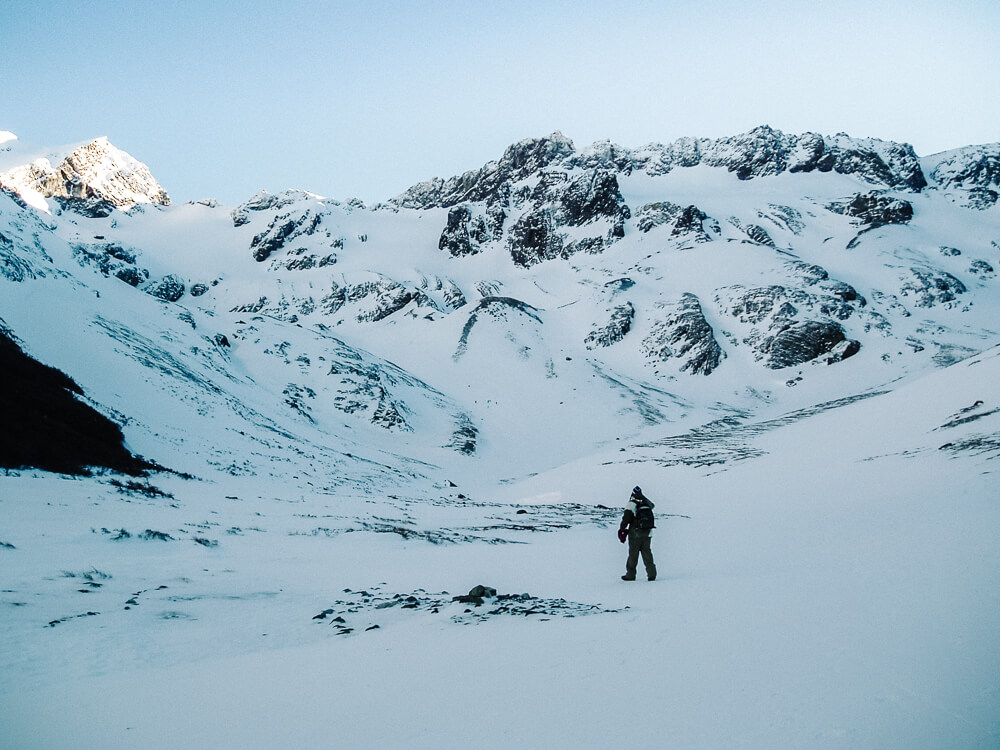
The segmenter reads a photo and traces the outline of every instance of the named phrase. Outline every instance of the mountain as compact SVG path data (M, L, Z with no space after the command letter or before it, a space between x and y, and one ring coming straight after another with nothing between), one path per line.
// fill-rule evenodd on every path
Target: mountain
M347 746L366 744L352 720L383 744L447 745L480 729L481 717L517 708L486 744L575 746L644 740L645 731L607 722L607 705L624 712L636 669L687 747L833 747L986 746L1000 734L989 698L996 669L997 577L995 466L999 453L1000 143L920 157L906 144L853 137L786 134L766 126L738 136L627 148L605 141L580 149L561 133L514 143L496 160L458 176L428 180L376 206L299 191L260 192L237 206L172 202L144 165L105 140L41 150L0 132L0 326L9 430L51 449L43 462L17 439L0 441L0 608L0 720L20 747L97 746L130 733L144 747L227 741L223 727L245 726L243 746L322 745L333 721ZM656 587L620 586L619 505L635 483L658 503ZM298 719L222 706L213 689L235 695L233 705L274 705L279 685L295 694ZM378 688L403 707L399 727L375 719ZM109 722L87 697L112 695L122 714ZM150 712L170 695L189 722ZM558 737L543 698L562 694ZM479 583L500 594L455 601ZM66 707L65 721L35 721L56 705ZM638 656L623 627L650 647Z

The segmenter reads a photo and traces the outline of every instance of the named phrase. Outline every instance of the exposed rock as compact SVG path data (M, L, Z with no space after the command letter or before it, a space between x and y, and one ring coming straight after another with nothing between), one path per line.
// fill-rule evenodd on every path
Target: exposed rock
M703 222L709 217L695 206L691 205L683 209L674 224L671 235L676 236L688 235L693 237L697 241L710 241L711 237L706 233Z
M146 282L150 276L149 271L136 265L137 257L137 251L117 243L110 243L89 244L78 244L72 246L73 257L82 266L92 266L105 276L113 276L134 287L138 286Z
M829 274L825 269L818 265L805 263L801 261L788 261L785 266L801 278L806 285L811 286L823 281L829 279Z
M449 282L446 288L444 288L443 293L445 304L449 309L454 310L459 308L467 304L467 300L461 289L453 282Z
M671 236L676 237L688 236L697 241L708 241L712 239L705 230L703 222L709 217L694 205L685 207L669 202L656 202L642 206L639 210L637 225L641 232L648 232L656 227L668 224L672 225Z
M453 357L456 361L464 355L468 347L468 343L471 333L481 318L500 320L505 320L509 313L513 312L519 316L525 316L539 324L542 323L538 309L520 300L508 297L487 296L481 299L477 305L469 314L468 320L464 326L456 351Z
M947 272L929 267L912 267L909 277L904 278L900 291L903 296L915 296L914 304L919 307L929 308L939 304L951 306L957 301L957 297L967 291L966 286L958 279Z
M868 225L872 228L890 224L903 224L909 222L913 216L913 207L908 201L891 197L877 191L862 194L858 194L848 202L831 204L827 207L832 211L855 218L860 224Z
M391 202L402 208L450 207L457 204L484 201L491 204L505 204L505 190L513 183L521 180L544 168L573 154L573 142L557 132L545 138L526 139L510 146L498 162L490 162L481 168L447 180L435 179L415 185Z
M186 288L182 280L177 276L172 273L150 284L145 290L150 295L169 302L176 302L184 295Z
M752 224L744 227L744 231L748 237L755 243L771 247L776 247L775 242L764 228L758 225Z
M440 236L438 248L447 251L452 257L459 257L475 254L481 251L483 245L489 238L484 217L478 216L474 221L469 207L465 205L452 207L448 214L447 225Z
M459 416L457 426L447 446L464 455L471 455L475 453L477 447L478 431L471 419L468 415L464 414Z
M579 226L601 219L609 219L614 225L612 232L613 236L619 237L623 236L623 223L631 216L630 211L621 194L616 176L608 172L593 170L587 172L572 180L561 194L561 222L570 226Z
M635 314L635 309L629 301L624 304L618 306L613 309L609 320L605 325L590 332L586 338L585 343L588 349L593 349L598 346L608 347L622 340L631 329Z
M772 369L798 364L826 355L828 363L849 357L860 349L860 343L853 342L837 347L842 342L848 340L842 326L833 319L845 320L855 313L855 304L862 306L865 302L850 285L828 279L815 282L813 287L818 293L776 285L745 290L740 287L733 288L735 295L726 303L718 299L730 314L751 327L743 342L751 346L756 358Z
M207 293L209 289L208 285L201 283L197 283L191 286L190 293L193 297L198 297L202 296Z
M524 213L511 228L507 243L508 249L515 264L526 268L543 261L560 257L563 250L563 237L556 232L553 212L549 209L537 209Z
M388 278L381 278L377 280L353 285L339 286L335 284L330 293L322 299L322 308L328 314L334 314L347 304L352 303L359 307L355 317L360 322L377 322L397 312L414 300L426 302L426 298L418 292Z
M637 220L637 226L640 231L647 233L657 226L672 223L682 211L682 206L669 202L657 202L646 204L639 209Z
M55 200L62 211L69 211L88 218L107 218L116 208L114 203L104 198L93 196L86 198L80 198L56 196Z
M310 209L306 209L300 216L280 215L275 217L264 231L254 236L250 246L254 259L260 263L282 248L290 241L301 236L307 236L315 233L322 218L321 214Z
M242 226L250 222L252 212L260 212L274 210L279 210L295 203L303 198L305 194L298 191L287 191L274 195L262 190L233 210L231 216L235 227Z
M948 152L928 159L931 166L929 171L931 184L959 198L965 206L979 210L986 210L996 205L1000 194L1000 143L980 146L973 146Z
M772 369L778 369L801 364L825 355L829 355L828 364L854 355L860 348L860 343L855 341L848 342L843 327L834 321L806 320L794 322L761 342L760 350L764 357L764 365Z
M984 260L977 259L972 261L969 270L970 273L982 279L989 279L995 277L995 271L993 266Z
M663 321L656 323L651 331L643 341L643 349L647 357L659 361L666 361L672 358L682 359L680 370L698 374L708 375L716 369L725 355L714 336L713 330L706 320L699 301L695 295L686 292Z

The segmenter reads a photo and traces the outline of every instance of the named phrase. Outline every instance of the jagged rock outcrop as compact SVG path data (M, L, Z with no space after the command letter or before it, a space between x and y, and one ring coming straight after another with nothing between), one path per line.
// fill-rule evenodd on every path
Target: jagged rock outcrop
M996 205L1000 196L1000 143L974 146L946 152L925 159L932 185L948 194L952 195L965 206L979 210L986 210Z
M524 213L511 228L507 242L508 250L514 263L526 268L546 260L550 260L561 256L563 251L563 238L556 230L556 223L551 209L540 208Z
M827 207L832 211L854 218L858 223L873 228L891 224L906 224L913 218L913 207L910 202L889 196L879 191L872 191L867 193L857 194L851 200L839 203L831 204Z
M596 144L575 157L571 163L610 169L626 174L636 171L644 171L652 176L661 175L676 169L703 165L727 169L742 180L771 176L787 172L832 172L856 176L870 183L892 188L919 191L928 183L911 145L868 139L855 139L842 134L827 138L811 132L800 135L786 134L767 126L761 126L743 134L719 139L681 138L667 145L653 144L634 150L622 149L606 142Z
M958 278L942 270L927 266L923 267L910 267L908 276L904 277L899 293L904 297L912 296L917 307L929 308L938 305L952 306L958 302L958 296L967 292L967 287Z
M818 288L817 293L776 285L747 289L740 287L730 290L733 296L727 301L717 296L717 301L732 316L750 327L742 341L751 347L755 358L772 370L800 364L822 357L829 364L851 356L860 350L860 343L847 338L846 332L838 320L846 320L855 313L855 305L863 306L864 302L850 286L824 277L825 270L817 266L809 270L813 279L811 283Z
M250 248L256 261L262 262L297 238L311 235L315 233L322 219L323 215L309 208L297 215L291 214L282 214L275 217L265 230L255 235L251 242Z
M976 259L971 262L969 269L969 273L976 276L982 280L995 278L996 274L994 267L986 261L981 259Z
M86 198L75 198L56 196L54 198L61 211L69 211L88 218L105 218L111 215L116 208L115 204L104 198L93 196Z
M615 307L611 312L610 317L607 323L590 332L585 339L585 346L591 350L597 347L608 347L621 341L630 332L635 315L635 307L629 302Z
M695 374L709 375L718 367L725 354L716 340L711 325L707 322L699 300L694 294L685 293L677 304L663 306L668 315L654 324L653 328L643 341L643 350L647 358L657 361L681 360L680 371Z
M849 341L841 324L828 320L795 321L780 329L773 334L762 339L758 350L762 356L763 364L769 368L776 369L798 365L823 357L828 365L855 355L860 349L860 343L856 341Z
M176 302L186 293L186 286L182 280L176 274L168 274L152 283L144 289L150 295L168 302Z
M504 204L505 188L574 153L573 142L557 131L547 137L526 139L508 147L500 161L492 161L480 168L446 180L437 178L415 185L393 200L393 204L403 208L451 207L459 203L483 202Z
M230 213L235 227L240 227L250 222L254 213L280 210L304 199L307 194L300 191L288 190L275 195L262 190L237 207Z
M76 149L54 168L48 159L39 159L30 164L21 166L0 175L0 183L16 191L31 191L44 197L69 199L65 206L83 213L91 212L100 216L108 204L125 210L139 203L170 205L169 196L151 175L148 167L109 143L103 136Z
M376 280L363 282L358 284L340 285L334 284L331 292L321 300L321 307L326 314L335 314L346 305L350 304L354 306L356 321L361 322L377 322L399 311L415 300L419 302L428 302L427 298L418 291L388 278L381 278Z
M711 237L706 230L704 223L709 217L694 205L685 207L669 202L654 202L643 206L639 209L637 225L640 231L646 233L659 226L671 225L670 236L691 239L697 242L711 241Z
M486 222L483 216L477 216L474 220L469 206L463 205L452 207L448 215L447 224L440 237L438 246L440 250L447 251L452 257L460 257L475 254L482 251L482 245L493 236L487 232Z
M72 246L73 256L81 266L92 266L105 276L113 276L134 287L144 283L149 279L150 274L148 270L137 265L137 250L125 246L120 243L109 242L94 244L78 244Z

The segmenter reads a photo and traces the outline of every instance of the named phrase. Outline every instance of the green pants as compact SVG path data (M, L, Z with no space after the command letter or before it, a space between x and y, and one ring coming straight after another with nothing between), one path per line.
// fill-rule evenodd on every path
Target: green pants
M654 580L656 576L656 570L651 549L651 530L643 530L631 527L628 534L629 551L626 566L626 574L628 578L635 579L638 560L641 553L644 566L649 580Z

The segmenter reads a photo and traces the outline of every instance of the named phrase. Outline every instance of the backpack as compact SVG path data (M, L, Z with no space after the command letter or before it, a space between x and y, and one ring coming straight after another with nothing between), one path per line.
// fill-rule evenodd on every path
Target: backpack
M649 501L644 498L636 501L637 507L635 514L635 527L641 530L647 530L655 528L653 509Z

